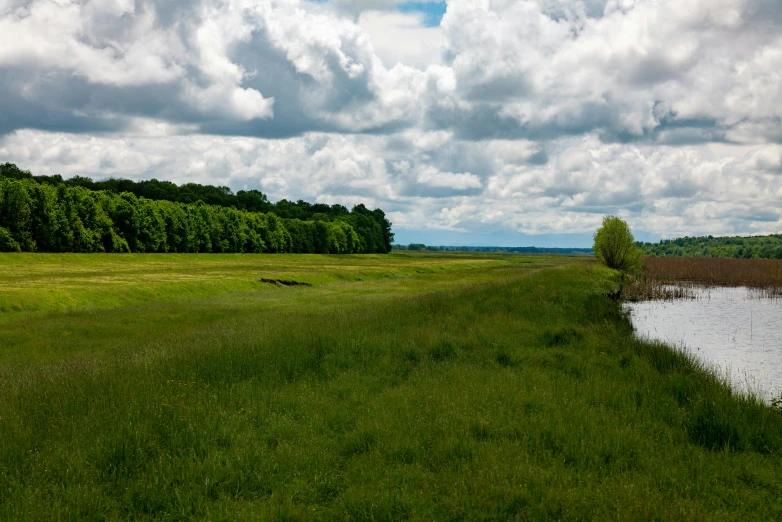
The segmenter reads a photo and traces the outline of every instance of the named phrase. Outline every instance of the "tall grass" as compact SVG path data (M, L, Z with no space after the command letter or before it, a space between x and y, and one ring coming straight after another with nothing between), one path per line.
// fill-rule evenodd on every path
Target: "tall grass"
M99 314L73 311L20 316L29 329L15 339L18 356L0 375L0 520L247 520L470 520L629 520L778 519L782 514L782 415L753 398L735 396L724 382L670 346L639 341L617 304L604 297L612 275L589 260L476 268L472 272L440 270L450 259L439 256L436 270L368 281L334 281L304 288L271 287L204 298L110 308ZM35 329L52 320L89 340L91 326L133 318L158 334L126 345L128 330L102 331L101 348L44 362L21 363L26 343L35 343ZM265 306L271 293L286 295L285 306ZM53 350L73 345L48 338Z
M648 280L663 282L685 282L706 285L743 286L765 290L770 293L782 294L782 260L761 259L703 258L683 257L646 257L644 275Z

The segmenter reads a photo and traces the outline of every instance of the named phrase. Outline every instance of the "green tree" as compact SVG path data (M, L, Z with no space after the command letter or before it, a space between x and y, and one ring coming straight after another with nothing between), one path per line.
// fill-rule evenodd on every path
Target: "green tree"
M37 250L48 252L55 252L60 250L60 243L59 230L64 221L57 188L47 184L40 184L32 187L31 196L34 202L32 214L32 228Z
M342 205L311 204L305 201L270 203L264 194L256 190L240 191L235 197L228 188L190 184L178 186L170 182L154 180L137 182L121 179L98 181L78 176L65 181L59 176L33 176L11 164L0 164L0 250L11 251L78 252L194 252L257 253L268 252L331 253L384 252L390 250L391 224L380 209L370 210L359 204L350 212Z
M639 269L642 265L642 252L635 244L633 236L627 223L618 217L612 216L605 216L602 225L594 235L594 244L593 249L596 256L608 267L620 271L623 278L625 273Z
M32 178L32 174L28 171L21 170L14 164L8 163L0 164L0 177L4 177L14 179L27 179Z
M19 244L23 251L35 251L35 244L31 230L32 212L32 202L27 189L29 183L21 180L7 183L2 190L0 204L0 222L2 226L8 229L15 242Z
M12 237L10 232L6 228L0 227L0 252L20 252L21 248L19 244Z

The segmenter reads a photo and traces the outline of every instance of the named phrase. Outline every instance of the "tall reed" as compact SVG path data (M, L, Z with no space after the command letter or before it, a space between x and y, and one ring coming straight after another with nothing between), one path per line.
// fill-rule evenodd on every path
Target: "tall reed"
M765 296L782 296L782 260L757 259L710 258L678 257L647 257L643 271L627 289L627 298L632 299L656 299L689 298L693 297L692 286L743 286L755 289Z

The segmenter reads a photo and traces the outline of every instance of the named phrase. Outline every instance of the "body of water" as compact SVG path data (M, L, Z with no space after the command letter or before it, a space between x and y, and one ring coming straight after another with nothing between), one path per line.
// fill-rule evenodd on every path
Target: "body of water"
M659 340L684 349L693 354L723 374L728 371L732 383L737 389L754 391L768 400L782 395L782 299L761 297L754 291L746 287L693 288L696 299L682 299L666 301L649 301L624 304L639 336Z

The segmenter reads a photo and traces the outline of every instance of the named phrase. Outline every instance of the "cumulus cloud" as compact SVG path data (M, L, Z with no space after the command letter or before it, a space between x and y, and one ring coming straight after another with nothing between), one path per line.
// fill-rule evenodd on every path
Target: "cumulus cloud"
M776 233L782 226L777 203L782 197L782 149L777 145L750 146L726 144L679 146L603 143L596 134L550 142L549 161L543 164L528 161L536 152L537 143L520 143L517 151L505 140L482 142L457 140L444 134L409 131L395 136L310 133L286 139L167 135L127 134L101 137L38 131L19 131L0 141L0 161L11 159L39 173L101 177L164 178L180 183L191 181L224 185L237 189L259 188L275 199L288 198L351 205L361 202L387 210L403 240L422 230L430 230L431 237L449 237L452 243L470 232L475 241L525 237L526 243L538 241L529 234L581 234L579 241L587 241L604 214L621 215L640 233L661 236L693 234ZM482 173L449 170L454 165L471 165Z
M586 239L605 213L619 214L651 235L780 231L778 204L782 189L782 7L777 0L449 0L441 27L427 27L421 13L398 11L405 2L394 0L105 0L2 0L0 8L0 158L46 174L145 177L262 188L273 197L379 205L388 210L399 229L478 234L583 234Z
M706 142L725 138L725 131L749 119L780 118L778 66L781 51L779 10L766 0L651 0L584 2L467 0L451 2L443 21L445 62L453 73L456 88L439 91L436 97L452 99L452 108L444 112L436 106L430 110L435 125L455 127L462 136L481 139L501 134L537 139L599 131L605 140L660 139Z
M420 171L417 177L417 182L428 186L450 188L456 191L464 190L468 189L481 188L481 183L478 177L470 173L459 173L443 172L432 166L427 166Z
M408 0L329 0L327 6L339 12L348 15L358 16L362 13L368 11L388 11L395 10L401 6L412 3ZM427 4L436 4L443 3L444 0L417 0L413 3L423 7ZM323 0L316 0L315 1L320 2Z
M528 139L540 141L595 132L605 141L649 140L673 144L739 139L779 140L778 124L782 116L780 9L771 0L575 0L565 1L451 0L440 28L423 28L419 15L377 10L400 4L392 1L312 3L295 0L248 2L243 0L70 2L49 0L7 1L0 12L0 82L6 95L0 132L29 127L83 131L121 130L128 117L145 117L198 125L202 133L282 137L313 131L392 133L405 128L445 129L465 139ZM357 11L355 20L339 15L347 7Z
M442 30L438 27L425 27L421 14L409 13L368 11L361 14L358 20L359 25L371 38L375 52L387 66L402 64L416 67L423 70L432 65L439 64L442 41Z
M130 117L155 118L178 124L192 123L203 133L278 137L318 130L349 132L373 131L404 122L409 117L412 92L390 92L405 74L404 68L386 70L374 52L370 38L356 23L325 10L304 10L298 0L260 2L207 0L172 2L160 0L99 2L95 1L13 0L0 6L0 86L5 94L0 102L0 133L28 127L80 132L122 130Z

